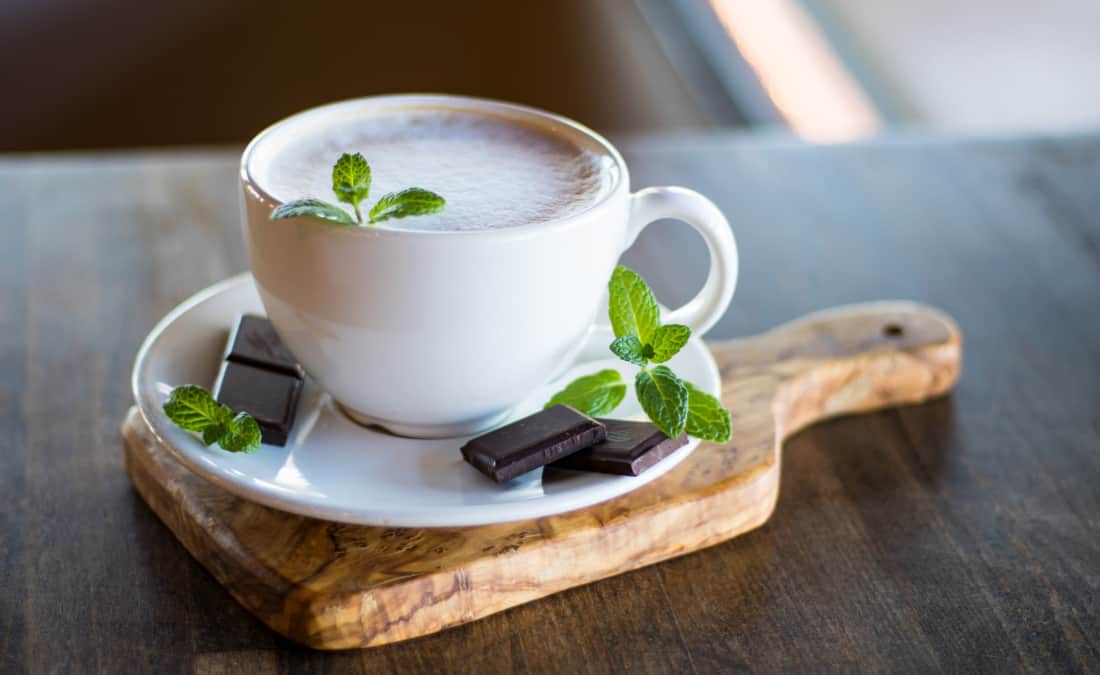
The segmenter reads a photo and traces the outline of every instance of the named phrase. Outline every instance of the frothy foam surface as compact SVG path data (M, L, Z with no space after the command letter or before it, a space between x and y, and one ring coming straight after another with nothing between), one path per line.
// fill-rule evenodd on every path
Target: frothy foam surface
M602 147L573 130L558 131L487 112L440 107L385 106L338 110L327 116L321 109L293 119L269 133L255 147L248 167L255 183L282 202L309 196L336 202L331 187L331 167L342 152L361 152L372 168L371 194L363 205L365 212L382 194L410 187L421 187L441 194L448 203L440 214L386 221L386 227L422 230L474 230L503 228L559 219L586 210L613 189L617 176L617 163Z

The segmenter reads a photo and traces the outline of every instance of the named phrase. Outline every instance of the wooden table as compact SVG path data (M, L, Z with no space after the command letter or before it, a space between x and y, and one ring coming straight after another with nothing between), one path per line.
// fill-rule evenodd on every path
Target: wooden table
M904 137L848 146L812 147L778 139L701 135L634 138L624 144L637 186L681 182L713 196L734 225L742 251L742 279L733 307L711 337L746 335L825 306L883 298L911 298L941 306L960 320L966 339L964 374L953 397L925 405L835 421L804 432L787 444L779 505L768 525L710 550L568 592L423 639L359 652L312 653L278 638L240 609L132 492L123 470L118 425L131 399L128 376L137 345L159 317L188 294L246 267L238 227L234 151L9 158L0 165L0 671L335 672L425 671L640 672L750 670L1007 672L1100 670L1100 136L973 140ZM675 305L702 282L702 245L683 226L658 224L627 257Z

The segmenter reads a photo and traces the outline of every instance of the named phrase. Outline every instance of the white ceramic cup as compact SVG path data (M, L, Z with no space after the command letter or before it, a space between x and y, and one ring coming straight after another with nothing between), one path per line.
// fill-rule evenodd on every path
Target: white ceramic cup
M495 101L440 95L369 97L315 108L283 120L258 135L243 152L241 170L244 234L253 274L265 308L275 328L311 376L357 421L380 425L397 434L419 437L448 437L478 432L502 420L519 401L570 363L597 318L613 267L646 224L666 217L687 222L703 236L710 253L710 270L703 288L691 301L663 317L663 322L687 324L697 336L704 333L722 316L734 292L738 270L737 248L727 220L712 202L694 191L677 187L654 187L631 193L627 168L619 152L598 134L571 120L534 109ZM253 162L280 135L308 134L327 119L412 106L437 106L481 116L492 115L538 126L606 153L614 182L605 196L588 210L554 221L483 230L433 231L384 227L343 227L304 217L270 221L271 210L281 204L254 179Z

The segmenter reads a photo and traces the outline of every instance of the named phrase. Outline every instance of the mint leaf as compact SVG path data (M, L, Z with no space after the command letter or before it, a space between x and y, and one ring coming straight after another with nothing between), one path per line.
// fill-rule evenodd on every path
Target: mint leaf
M651 342L652 353L649 358L656 363L666 362L679 352L688 341L691 335L691 328L678 324L661 325L653 334Z
M620 358L630 363L641 366L645 366L647 362L644 346L638 336L631 334L617 338L611 343L609 347L612 352Z
M310 216L320 218L341 224L352 225L356 224L354 219L344 210L332 204L314 198L307 198L292 201L281 205L272 211L270 219L274 220L302 216Z
M688 412L688 389L667 366L662 365L649 370L638 371L635 382L636 394L639 402L649 418L668 438L676 438L684 431Z
M251 452L257 450L261 443L261 433L257 422L245 412L238 413L235 417L228 406L220 404L203 388L193 385L183 385L173 389L163 409L170 420L185 430L196 432L200 434L204 443L209 446L218 443L224 449L231 452Z
M386 194L376 203L369 213L369 222L372 224L393 218L432 214L442 210L446 204L444 198L437 194L420 188L409 188L399 192Z
M688 413L685 429L689 435L704 440L721 443L729 442L731 435L731 415L717 398L700 390L690 383L684 382L688 392Z
M359 204L368 196L371 183L371 170L365 158L359 153L352 154L344 153L339 158L333 168L332 177L333 190L339 201L351 204L355 210L357 222L362 223L362 219L359 209Z
M544 408L559 404L566 404L589 416L596 416L609 414L619 405L625 396L627 387L618 371L613 369L606 369L596 373L578 378L553 396Z
M207 391L195 385L184 385L173 389L168 400L163 407L165 413L176 424L186 430L204 433L207 429L228 423L232 416L228 409L215 401Z
M650 342L653 334L659 326L659 310L655 297L646 283L638 274L620 264L615 269L609 283L609 317L616 337L622 337L626 335L637 335L644 344Z
M205 428L201 433L204 444L208 446L215 444L226 433L227 429L226 424L216 423Z
M262 435L260 427L254 418L243 411L232 418L230 422L224 429L218 441L222 448L230 452L243 452L250 453L258 450L262 441Z

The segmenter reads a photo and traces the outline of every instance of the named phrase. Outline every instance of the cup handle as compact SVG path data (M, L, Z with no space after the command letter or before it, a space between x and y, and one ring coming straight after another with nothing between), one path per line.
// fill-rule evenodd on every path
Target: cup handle
M680 323L690 327L693 334L701 336L723 316L733 296L738 276L738 254L735 240L727 220L714 203L695 191L680 187L651 187L631 195L631 211L624 250L632 245L642 230L653 221L669 218L682 221L690 225L703 237L710 255L709 272L704 286L694 298L662 318L662 323Z

